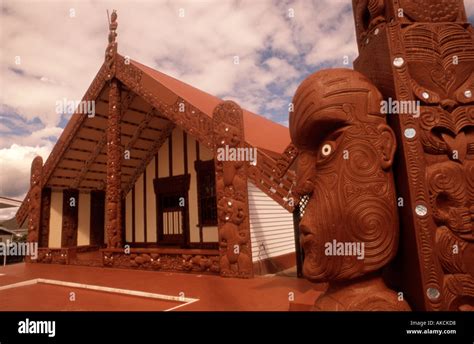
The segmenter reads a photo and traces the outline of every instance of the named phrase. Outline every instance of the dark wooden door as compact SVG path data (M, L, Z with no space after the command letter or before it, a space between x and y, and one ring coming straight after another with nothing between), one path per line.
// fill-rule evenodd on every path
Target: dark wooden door
M105 214L105 191L91 191L91 204L90 227L90 245L102 247L104 244L104 236Z
M168 245L177 245L183 247L187 246L189 235L188 195L190 179L190 174L177 176L155 179L154 183L156 196L158 213L157 216L158 243Z

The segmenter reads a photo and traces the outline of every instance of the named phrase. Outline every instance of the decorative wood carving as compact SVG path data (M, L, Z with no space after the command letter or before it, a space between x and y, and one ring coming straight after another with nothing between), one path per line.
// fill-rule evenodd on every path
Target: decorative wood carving
M358 42L361 44L366 38L368 33L372 28L381 23L385 21L383 14L385 8L384 5L384 0L353 0L353 6L356 30Z
M213 112L213 138L215 143L214 154L214 159L216 175L216 195L217 205L220 260L220 270L221 276L230 277L242 277L247 278L253 276L248 203L247 174L248 161L218 161L218 149L227 146L232 149L245 148L242 110L237 104L231 101L225 101L216 106Z
M398 7L402 9L404 14L401 18L402 22L423 22L436 23L457 22L455 21L466 22L466 17L462 0L400 0Z
M280 177L279 175L283 172L279 169L282 165L283 160L276 161L261 151L257 151L257 165L249 165L247 169L248 176L254 183L257 186L270 197L289 211L292 212L295 206L299 201L299 197L295 194L291 192L296 179L294 171L288 170ZM245 147L254 148L246 143L245 143ZM277 165L280 161L280 167Z
M298 150L297 149L293 144L289 144L286 148L285 150L280 157L276 160L276 164L278 168L278 175L279 177L283 177L287 172L292 163L294 162L298 154Z
M116 30L118 26L117 19L117 14L114 9L109 19L109 26L108 45L106 49L105 56L105 63L107 70L107 78L108 80L112 79L115 75L115 66L117 51L117 44L116 39L117 35Z
M153 252L153 250L146 250L134 249L129 255L115 250L103 250L103 265L107 267L122 268L128 268L158 271L192 272L201 273L214 273L218 274L220 269L219 261L220 261L219 255L215 254L204 254L200 253L194 254L191 249L189 254L182 254L178 253L174 254L169 253Z
M42 192L41 211L41 222L39 242L38 247L47 247L49 242L49 229L51 206L51 189L45 187Z
M70 264L70 263L75 256L75 248L63 248L59 249L43 248L38 248L38 257L36 261L38 263L66 264Z
M96 160L97 158L106 146L107 140L107 132L105 132L99 140L93 151L85 162L78 176L74 180L72 184L72 188L79 188L82 182L86 176L91 166ZM127 92L123 98L122 103L120 107L121 111L120 115L120 119L122 119L124 115L135 98L136 95L131 92Z
M126 64L125 58L117 54L117 78L134 92L145 100L161 114L177 125L181 127L184 131L193 136L202 144L212 149L212 120L204 113L185 100L177 97L173 103L169 104L158 98L157 94L152 93L143 83L143 75L142 71L130 63Z
M193 136L202 144L210 149L213 149L212 134L212 119L204 113L182 98L176 97L176 99L172 104L168 104L161 100L144 85L144 79L142 71L130 63L126 64L123 56L117 55L117 78L138 95L144 99L161 114L180 127L187 133ZM258 151L258 162L257 166L249 166L248 170L249 176L266 194L290 211L293 211L294 205L298 203L298 198L290 192L295 178L293 171L287 171L284 177L280 177L281 170L290 161L284 158L277 162L263 152ZM291 146L285 152L285 156L292 153ZM124 193L131 188L132 183L124 189ZM247 143L245 143L246 147L252 147Z
M399 300L396 293L386 287L379 275L382 268L390 262L396 254L399 236L395 189L391 168L396 147L395 135L380 112L381 94L371 82L360 73L347 69L322 70L311 75L300 84L293 99L294 112L290 112L290 135L299 152L297 163L297 183L295 192L301 196L308 195L309 199L299 226L302 236L301 242L305 252L303 271L306 278L316 282L329 282L329 289L316 301L315 310L409 310L408 303Z
M72 116L45 163L43 174L43 185L46 184L51 175L64 154L67 150L72 142L74 137L82 125L83 122L87 119L87 115L75 113ZM86 92L82 100L85 101L95 101L99 95L99 94L105 85L108 71L104 63L89 88Z
M57 165L59 164L61 158L68 148L77 132L80 128L83 122L87 117L86 115L75 113L72 116L63 132L54 147L44 165L43 170L43 175L41 185L44 186L48 181ZM107 70L105 64L103 64L86 92L82 100L85 101L95 101L105 84L107 75ZM18 223L22 224L28 214L29 205L29 201L31 190L29 190L24 202L23 202L16 215L16 219Z
M77 246L78 217L79 195L78 190L67 189L63 191L62 223L61 247L70 247Z
M16 218L17 223L20 225L22 225L25 220L26 218L27 220L29 209L29 201L31 193L31 189L29 189L22 203L15 216Z
M38 156L33 159L31 166L30 189L29 198L28 225L28 229L27 242L38 242L39 238L40 229L41 223L41 215L42 185L41 185L43 166L43 162L42 157Z
M189 134L196 137L198 141L210 149L213 149L212 134L212 119L204 113L185 100L174 95L175 100L168 103L163 101L150 89L148 80L145 84L143 72L130 61L117 53L116 32L117 27L116 14L114 10L109 25L109 44L107 48L105 61L83 98L84 101L95 101L105 85L105 82L115 77L154 107L160 113L181 127ZM276 161L259 151L259 161L265 161L261 165L272 166L270 167L252 169L256 184L258 180L264 192L290 211L294 210L292 203L296 204L298 200L288 202L289 196L294 179L294 174L290 172L281 181L275 182L256 178L255 174L263 173L265 179L269 176L273 176L276 180L280 179L277 174ZM45 185L83 123L87 116L75 113L72 117L45 164L42 185ZM73 187L79 187L81 182L84 178L88 169L94 160L93 155L97 154L98 148L86 163L74 182ZM28 212L28 194L16 215L18 223L24 222ZM101 139L99 146L104 144ZM121 108L126 109L125 104ZM126 189L131 188L127 185Z
M418 310L466 310L474 308L474 272L471 266L474 260L473 213L474 196L473 183L474 137L472 131L474 124L474 38L472 26L467 23L462 0L419 0L385 0L386 20L389 24L381 23L367 35L365 42L358 31L359 56L355 63L355 68L365 74L381 91L385 99L391 98L397 101L420 101L420 109L418 115L400 114L390 115L390 122L397 136L399 147L397 169L397 189L404 202L404 207L400 208L402 237L401 248L395 263L393 282L408 295L413 307Z
M121 104L121 95L118 80L112 79L110 83L109 98L109 109L107 133L107 171L106 194L106 221L107 247L112 248L117 248L121 247L122 235L121 192L121 171L122 153L120 124Z

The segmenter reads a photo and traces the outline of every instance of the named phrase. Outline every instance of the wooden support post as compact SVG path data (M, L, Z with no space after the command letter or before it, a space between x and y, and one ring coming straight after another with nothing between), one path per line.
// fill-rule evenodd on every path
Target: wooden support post
M223 159L218 150L245 148L242 109L235 103L231 101L224 101L215 107L213 114L214 159L216 174L216 182L220 263L220 270L221 276L246 278L253 277L253 271L250 232L247 180L248 161L230 161Z
M107 243L107 248L118 248L122 246L121 205L121 165L122 157L121 134L120 126L121 100L120 88L117 78L110 81L109 100L109 108L107 132L107 169L106 192L106 221Z
M39 238L39 232L41 224L41 205L42 177L43 161L41 157L37 155L32 162L31 169L29 202L29 207L28 229L27 242L38 242Z

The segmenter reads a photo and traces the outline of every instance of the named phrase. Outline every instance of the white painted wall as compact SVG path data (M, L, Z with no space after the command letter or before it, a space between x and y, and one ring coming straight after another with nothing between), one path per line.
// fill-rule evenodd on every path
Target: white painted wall
M49 229L49 240L48 247L53 248L61 248L62 224L63 198L63 191L52 191L51 196L50 220Z
M249 207L249 214L253 261L255 262L272 257L275 257L290 253L295 252L293 217L292 213L290 213L259 189L249 180L248 183Z

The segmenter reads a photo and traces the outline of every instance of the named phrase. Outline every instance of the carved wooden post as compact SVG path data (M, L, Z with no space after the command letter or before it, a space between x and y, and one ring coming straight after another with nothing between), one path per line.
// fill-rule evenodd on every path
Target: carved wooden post
M248 162L224 160L219 152L220 149L235 149L245 147L244 142L243 120L242 109L235 103L231 101L225 101L216 106L213 113L213 130L215 147L214 154L216 177L218 224L220 259L220 272L222 276L249 278L253 276L250 234L247 177L246 171Z
M109 108L107 132L107 170L106 193L106 221L107 243L107 248L116 248L121 247L122 229L121 225L122 221L121 208L121 163L122 157L121 136L120 123L121 101L119 84L117 78L110 81L109 100Z
M27 242L38 242L39 237L39 233L41 222L41 200L42 178L43 161L41 157L37 155L32 162L31 169L30 187L29 208L28 229Z
M45 188L42 190L41 213L41 225L39 237L39 247L48 247L49 241L49 231L51 204L51 188Z
M78 208L79 194L78 190L72 189L64 189L63 192L62 231L61 238L61 247L72 247L77 246L78 217Z
M469 134L474 122L474 31L467 21L462 1L424 0L417 1L403 0L353 0L357 37L360 55L354 63L355 69L369 77L382 93L387 103L395 101L397 106L419 104L417 111L391 111L387 117L396 134L399 147L396 175L401 224L401 242L392 280L410 301L416 310L472 310L474 306L474 235L473 156L474 138Z

